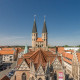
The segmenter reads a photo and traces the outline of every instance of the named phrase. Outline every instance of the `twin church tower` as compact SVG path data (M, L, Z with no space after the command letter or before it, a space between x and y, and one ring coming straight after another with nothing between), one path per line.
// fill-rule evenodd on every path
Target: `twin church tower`
M48 47L48 38L47 33L48 35L47 31L46 22L44 17L44 23L42 33L42 37L40 38L39 39L37 30L36 21L34 17L34 22L32 32L32 50L34 51L38 49L39 48L40 48L47 51Z

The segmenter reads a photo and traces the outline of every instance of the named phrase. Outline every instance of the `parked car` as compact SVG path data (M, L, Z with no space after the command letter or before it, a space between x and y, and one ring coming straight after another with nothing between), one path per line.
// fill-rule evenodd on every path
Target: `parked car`
M14 72L12 71L8 74L11 74L12 77L14 74Z
M10 78L12 75L9 73L7 76Z

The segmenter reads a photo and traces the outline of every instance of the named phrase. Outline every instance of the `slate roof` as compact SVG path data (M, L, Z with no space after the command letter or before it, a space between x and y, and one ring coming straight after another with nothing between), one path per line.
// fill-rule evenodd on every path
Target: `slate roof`
M44 20L44 23L42 33L47 33L47 31L46 22Z
M32 33L37 33L36 21L34 19L33 30L32 28Z

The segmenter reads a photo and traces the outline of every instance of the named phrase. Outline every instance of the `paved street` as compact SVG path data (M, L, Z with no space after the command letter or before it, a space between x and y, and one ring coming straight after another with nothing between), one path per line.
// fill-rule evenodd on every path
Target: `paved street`
M16 67L16 62L14 62L11 66L10 70L9 68L8 68L3 71L0 72L0 79L4 76L8 74L12 69Z

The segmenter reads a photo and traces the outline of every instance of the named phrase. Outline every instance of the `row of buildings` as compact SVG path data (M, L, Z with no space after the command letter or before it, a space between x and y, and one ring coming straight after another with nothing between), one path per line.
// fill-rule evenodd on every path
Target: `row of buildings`
M10 48L6 47L6 48L1 47L0 50L0 66L2 66L4 62L5 63L12 63L17 60L18 56L18 53L22 52L24 50L20 48Z
M79 48L73 48L69 47L65 48L65 47L48 48L48 34L46 24L45 18L44 21L42 33L42 37L39 38L38 35L37 30L36 21L34 18L34 22L32 32L32 48L27 49L27 47L25 47L25 50L22 50L16 54L14 52L14 60L16 60L17 58L16 70L13 76L13 77L10 78L10 80L74 80L72 79L76 80L80 80L80 53L78 52ZM11 61L10 59L10 55L9 58L10 62Z
M54 55L53 52L49 51L48 46L48 34L46 25L46 21L44 20L43 28L42 33L42 37L39 38L38 36L36 22L34 18L34 22L32 32L32 51L30 48L30 52L24 54L20 57L18 58L16 67L16 71L13 77L14 77L14 80L65 80L65 77L63 64L62 57L59 55L55 53ZM10 79L13 80L13 78Z

